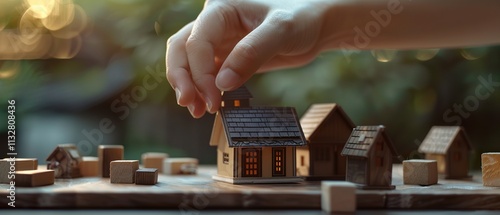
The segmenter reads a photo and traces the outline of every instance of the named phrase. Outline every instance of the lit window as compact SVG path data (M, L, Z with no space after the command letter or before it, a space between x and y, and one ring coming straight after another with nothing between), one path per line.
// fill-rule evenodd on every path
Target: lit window
M274 158L273 167L273 176L285 176L285 148L273 148L273 160Z
M234 107L239 107L240 105L240 101L238 100L234 100Z

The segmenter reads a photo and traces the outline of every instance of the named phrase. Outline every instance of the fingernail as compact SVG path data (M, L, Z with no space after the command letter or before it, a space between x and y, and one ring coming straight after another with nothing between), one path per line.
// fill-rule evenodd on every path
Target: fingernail
M181 91L177 88L174 89L175 91L177 104L180 105L179 100L180 102L181 95Z
M204 97L204 98L206 102L207 111L211 113L212 113L212 103L209 97L207 96Z
M226 91L230 90L236 86L241 80L241 76L232 70L230 69L224 69L217 75L216 80L216 84L218 88L222 91Z
M188 104L188 109L193 118L198 118L194 115L195 107L193 104L190 104L189 106Z

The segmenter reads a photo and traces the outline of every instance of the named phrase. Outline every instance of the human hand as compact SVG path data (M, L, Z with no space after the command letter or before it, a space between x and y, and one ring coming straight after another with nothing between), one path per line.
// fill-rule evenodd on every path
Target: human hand
M185 26L178 32L169 38L166 52L167 78L176 93L177 103L182 106L187 107L194 118L201 118L206 111L213 113L219 109L221 101L221 91L227 91L236 89L249 79L255 72L301 65L308 63L321 51L322 29L324 24L322 19L328 0L305 1L301 0L247 0L243 1L231 0L207 0L203 9L195 21Z

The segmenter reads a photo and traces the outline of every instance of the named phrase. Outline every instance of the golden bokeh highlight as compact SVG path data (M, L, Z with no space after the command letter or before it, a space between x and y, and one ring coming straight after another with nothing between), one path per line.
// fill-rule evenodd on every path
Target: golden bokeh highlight
M427 61L433 58L438 54L439 50L440 49L421 49L416 51L415 56L416 59L422 61Z
M376 59L377 61L382 62L388 62L392 60L393 60L396 55L397 51L395 50L383 49L385 50L372 50L371 53Z
M26 0L26 2L29 6L27 12L29 12L34 18L43 19L47 18L52 12L53 9L56 4L56 0Z
M78 5L74 4L72 0L23 0L21 9L16 28L4 29L8 22L3 23L0 19L0 60L39 59L51 58L66 59L76 57L82 46L82 39L80 36L88 24L87 13ZM10 74L9 72L4 74Z
M58 0L58 2L54 7L51 13L46 18L42 19L42 24L49 30L53 31L58 30L72 23L74 16L74 5L71 0Z
M0 79L7 79L13 77L17 74L20 69L20 62L18 61L0 61Z
M76 37L84 30L88 23L87 16L84 10L78 5L74 5L74 16L73 21L70 25L66 25L66 26L58 30L53 31L49 32L54 36L58 38L64 39L68 39Z

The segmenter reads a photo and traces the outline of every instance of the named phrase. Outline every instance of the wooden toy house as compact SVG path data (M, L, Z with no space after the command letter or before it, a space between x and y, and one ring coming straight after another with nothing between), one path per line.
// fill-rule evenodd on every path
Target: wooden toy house
M459 126L433 126L423 141L419 148L419 152L425 153L425 159L436 160L438 165L438 173L444 174L446 178L462 178L469 177L468 173L469 165L469 154L472 149L472 147L464 129Z
M75 144L61 144L56 147L46 160L47 162L47 169L54 170L55 176L57 178L73 178L80 177L80 170L79 163L83 160L79 153Z
M244 86L234 91L224 93L222 97L222 106L216 115L210 141L210 146L217 146L217 175L212 178L216 180L237 184L246 183L280 183L299 182L304 179L296 176L296 147L302 146L306 144L295 109L290 107L251 107L249 101L252 96Z
M393 157L397 155L396 151L390 139L385 131L385 127L381 125L379 126L357 126L352 132L342 152L342 155L347 156L347 164L346 181L356 183L361 189L393 189L395 188L392 184L392 173Z
M307 142L307 146L297 148L297 173L301 176L309 176L308 179L339 179L344 180L346 171L346 158L341 156L341 152L351 133L355 125L343 110L340 105L333 103L327 104L315 104L310 107L303 116L300 121L303 132Z

